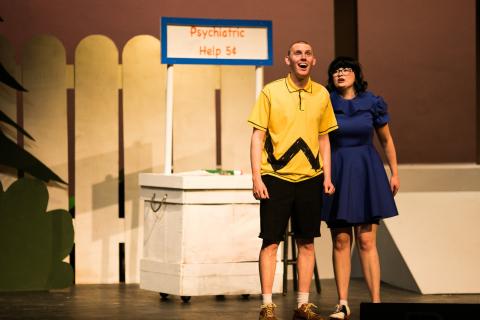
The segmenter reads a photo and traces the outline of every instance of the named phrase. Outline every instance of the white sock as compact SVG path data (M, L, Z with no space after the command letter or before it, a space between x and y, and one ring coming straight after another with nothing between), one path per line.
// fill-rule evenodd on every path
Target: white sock
M263 305L271 304L273 303L272 299L272 295L271 293L269 294L262 294L262 299Z
M308 303L309 296L309 292L298 292L297 295L297 306L298 308L302 305L306 303Z
M342 305L348 306L348 301L346 300L339 300L339 304Z

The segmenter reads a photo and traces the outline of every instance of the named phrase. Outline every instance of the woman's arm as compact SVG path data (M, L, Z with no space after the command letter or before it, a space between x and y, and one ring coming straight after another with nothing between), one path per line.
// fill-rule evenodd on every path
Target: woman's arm
M334 185L332 184L331 177L331 152L329 138L329 134L324 134L319 136L318 135L319 148L319 152L322 159L323 166L324 182L324 192L330 195L334 193L335 191Z
M396 152L392 136L391 135L388 124L384 125L384 126L376 128L377 136L382 147L388 163L391 173L390 184L391 190L394 196L395 196L399 189L400 185L398 174L398 168L397 161Z

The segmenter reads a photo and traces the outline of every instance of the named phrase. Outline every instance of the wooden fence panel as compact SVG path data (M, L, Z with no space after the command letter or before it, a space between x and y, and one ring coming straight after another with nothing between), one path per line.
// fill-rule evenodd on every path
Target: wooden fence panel
M118 176L119 172L118 93L120 78L118 60L118 51L113 42L105 36L93 35L82 40L76 48L75 59L75 196L76 211L75 222L76 238L76 283L115 283L119 281L119 243L124 241L124 222L118 216L118 195L119 191Z
M160 44L158 39L151 36L143 35L132 38L126 45L123 51L123 107L125 190L125 260L126 270L125 279L126 283L139 282L139 261L142 255L143 239L143 204L140 200L138 178L139 172L163 172L165 104L166 72L166 66L160 63Z
M41 35L29 40L22 51L22 83L28 90L23 96L24 126L36 141L25 139L25 149L34 155L51 169L65 181L68 182L68 161L66 89L66 55L64 46L58 39L52 36ZM48 186L49 200L47 210L58 209L68 210L68 191L67 186L51 182Z
M193 65L176 65L174 68L174 86L173 139L173 171L178 172L209 168L215 168L216 164L215 106L215 90L220 88L220 66Z
M221 117L222 139L222 167L228 169L239 169L245 172L250 172L250 164L249 153L250 139L252 130L251 126L247 124L247 119L256 100L255 91L255 67L249 66L221 66Z

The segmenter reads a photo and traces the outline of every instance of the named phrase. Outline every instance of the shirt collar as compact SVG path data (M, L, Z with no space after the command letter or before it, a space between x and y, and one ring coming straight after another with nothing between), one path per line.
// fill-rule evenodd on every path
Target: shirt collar
M313 89L312 82L312 81L310 77L309 76L308 81L305 87L306 88L301 88L297 87L291 78L291 74L289 73L286 78L286 85L290 93L293 92L301 91L305 91L311 93L312 93L312 87Z
M336 111L341 111L346 114L350 115L360 110L371 110L371 100L367 92L361 93L352 99L346 99L342 98L340 94L334 90L330 93L330 97L333 108Z

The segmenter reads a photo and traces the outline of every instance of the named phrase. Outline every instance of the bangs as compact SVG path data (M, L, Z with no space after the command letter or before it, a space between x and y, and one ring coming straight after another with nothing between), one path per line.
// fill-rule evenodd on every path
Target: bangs
M342 68L351 68L355 73L358 69L358 67L356 63L350 58L346 58L348 57L342 58L341 57L336 59L335 60L330 66L328 70L329 74L333 74L337 69Z
M354 86L356 92L359 93L365 92L368 86L368 82L364 80L361 67L359 62L355 59L351 57L343 56L339 56L331 62L328 68L328 73L327 88L330 93L336 90L334 82L333 77L334 72L340 68L351 68L355 75L355 79Z

